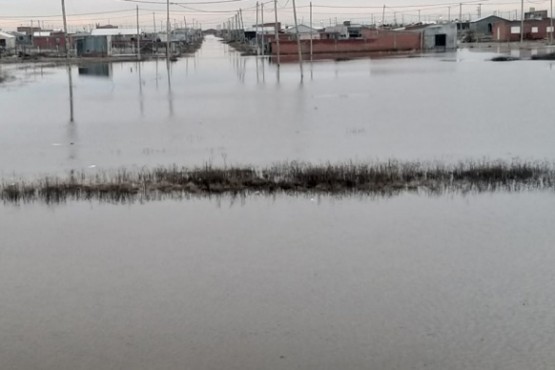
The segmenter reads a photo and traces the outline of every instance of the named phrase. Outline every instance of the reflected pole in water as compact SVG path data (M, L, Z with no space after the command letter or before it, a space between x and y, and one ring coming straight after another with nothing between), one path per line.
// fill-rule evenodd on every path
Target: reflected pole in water
M167 73L168 87L168 91L169 109L170 117L173 116L174 112L173 107L173 97L171 81L171 70L170 61L168 58L166 63L167 67Z
M72 68L68 61L67 67L68 75L69 92L70 108L70 122L73 123L74 121L74 104L73 87Z
M300 35L299 32L297 15L296 6L295 0L292 0L292 3L294 15L294 21L296 32L297 43L298 51L299 63L301 78L301 82L303 81L304 77L302 54Z
M141 62L137 62L138 66L139 84L140 104L140 108L141 116L144 116L144 102L142 84L142 71Z

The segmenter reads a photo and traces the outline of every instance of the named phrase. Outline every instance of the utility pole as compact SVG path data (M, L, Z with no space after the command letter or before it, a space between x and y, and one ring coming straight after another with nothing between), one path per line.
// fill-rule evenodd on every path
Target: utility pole
M550 44L553 44L553 34L554 30L553 13L553 0L550 0L550 31L551 29L550 36Z
M313 5L311 1L310 3L310 57L311 63L313 60Z
M448 10L448 22L450 22L451 18L451 8L449 5Z
M166 45L166 53L167 61L169 64L170 56L170 42L171 44L170 35L170 26L171 28L170 21L170 4L169 0L167 0L166 29L166 36L167 40Z
M63 21L64 31L64 39L66 59L69 59L69 46L68 33L67 22L65 4L65 0L61 0L62 8Z
M137 58L140 62L141 58L141 54L140 35L139 14L139 8L137 4L136 8L137 28Z
M262 31L261 40L262 47L262 52L263 56L265 54L264 49L265 51L265 46L264 23L264 4L262 1L261 6L261 15Z
M303 81L304 77L303 65L302 56L301 42L299 32L297 16L296 5L295 0L292 0L293 11L294 15L294 22L296 30L297 41L298 51L299 62L301 77L301 82Z
M421 23L421 10L418 10L418 23Z
M382 13L382 28L386 27L385 26L385 14L386 6L384 3Z
M520 43L522 44L524 40L524 0L521 0L521 32Z
M156 21L155 12L153 12L153 19L154 33L157 33L156 25Z
M65 5L65 0L61 0L63 20L64 30L64 36L65 52L66 60L68 75L69 93L70 105L70 123L74 123L74 115L73 94L73 87L72 72L70 63L69 58L69 48L68 33L66 12Z
M280 65L280 47L279 30L280 26L278 23L278 17L277 0L274 0L274 5L275 25L275 35L277 51L277 62L278 68Z
M459 6L459 22L462 22L462 3L460 3Z
M256 5L256 17L255 34L256 52L258 57L260 55L260 51L259 32L259 2L257 2Z
M242 13L242 9L239 9L240 28L241 41L245 41L245 37L244 28L245 30L243 19Z

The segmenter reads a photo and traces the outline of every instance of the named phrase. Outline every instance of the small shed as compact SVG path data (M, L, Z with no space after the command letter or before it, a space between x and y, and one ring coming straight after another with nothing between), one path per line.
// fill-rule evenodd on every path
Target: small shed
M76 48L77 56L92 57L101 57L108 56L111 51L108 42L108 36L97 36L85 35L76 37L75 44Z
M0 31L0 49L4 50L8 50L15 49L16 45L16 38L14 35L4 32Z
M436 50L438 51L453 50L457 48L457 27L456 23L446 23L444 24L438 24L427 26L422 30L423 36L423 50Z

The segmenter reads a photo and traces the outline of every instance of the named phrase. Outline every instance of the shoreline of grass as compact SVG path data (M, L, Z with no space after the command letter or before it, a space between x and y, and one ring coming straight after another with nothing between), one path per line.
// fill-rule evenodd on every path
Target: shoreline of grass
M22 179L8 182L0 179L0 199L5 203L37 202L56 203L74 200L95 200L115 202L124 202L188 196L236 195L285 193L292 194L329 194L333 195L366 194L387 196L410 192L425 192L430 194L478 192L538 190L547 189L555 190L555 167L553 163L541 162L468 161L454 164L391 161L364 163L313 164L297 162L285 163L262 168L247 166L217 167L209 164L199 167L190 168L176 166L150 168L134 171L123 169L92 174L72 171L65 176L45 176L32 180Z

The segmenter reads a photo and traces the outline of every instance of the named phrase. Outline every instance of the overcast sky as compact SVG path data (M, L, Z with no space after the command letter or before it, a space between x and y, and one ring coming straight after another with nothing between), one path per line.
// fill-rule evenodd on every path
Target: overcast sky
M315 25L326 24L337 21L350 20L360 23L380 22L384 4L386 5L385 18L386 22L416 22L419 18L423 21L435 21L450 18L458 18L460 10L459 2L447 0L313 0L313 19ZM152 30L155 20L158 28L165 17L165 4L136 3L120 0L65 0L71 31L91 26L97 23L133 27L135 23L135 8L138 4L140 11L140 23L145 30ZM205 28L214 27L221 24L234 15L238 9L243 8L244 21L247 26L255 22L256 16L255 8L257 0L230 0L217 4L205 4L217 0L172 0L182 5L171 5L171 22L181 24L186 21L191 24L194 20ZM61 28L61 0L0 0L0 28L7 30L14 29L18 26L36 24L40 21L47 28ZM462 11L463 19L477 19L479 14L483 16L495 13L507 18L513 18L520 13L520 0L458 0L463 2ZM281 21L286 24L292 22L292 0L278 0L278 13ZM299 22L309 23L309 8L310 0L296 0ZM525 11L534 6L537 10L550 9L550 0L524 1ZM265 22L272 21L274 16L272 0L265 0ZM165 0L145 0L150 3Z

